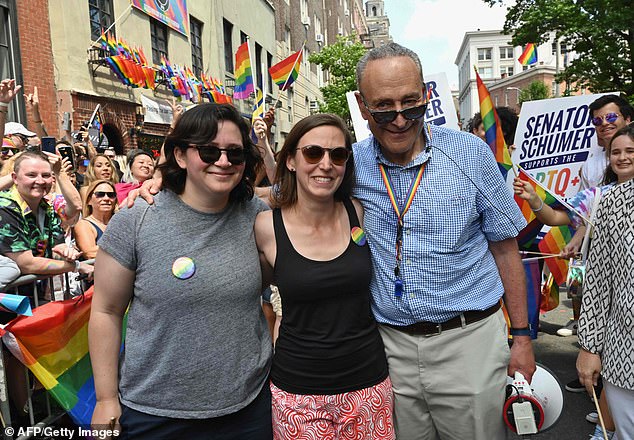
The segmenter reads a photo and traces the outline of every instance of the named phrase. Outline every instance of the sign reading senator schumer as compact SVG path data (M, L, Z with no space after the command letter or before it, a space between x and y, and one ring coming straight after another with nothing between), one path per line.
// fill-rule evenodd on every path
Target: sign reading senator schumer
M513 163L521 166L538 181L559 196L567 198L573 196L578 192L580 183L579 172L591 149L598 148L595 129L590 120L591 116L588 105L603 94L584 95L527 102L523 103L515 136L515 149L511 156ZM512 181L513 176L510 172L508 178Z

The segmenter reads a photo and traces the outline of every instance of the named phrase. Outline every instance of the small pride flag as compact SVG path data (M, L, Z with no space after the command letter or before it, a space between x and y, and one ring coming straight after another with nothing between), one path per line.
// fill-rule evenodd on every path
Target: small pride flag
M538 60L537 55L537 48L534 43L528 43L523 52L517 60L524 66L535 64Z
M566 226L553 227L550 230L539 243L538 246L540 251L546 254L559 254L561 251L571 239L574 234L574 230L570 226L566 225ZM568 260L554 257L546 259L546 263L552 274L554 279L554 283L560 285L566 282L569 262Z
M236 59L234 72L235 80L234 94L233 95L234 99L247 99L254 90L254 89L248 43L248 41L239 46L234 58Z
M273 81L277 84L280 90L287 90L290 85L296 80L298 76L303 54L303 48L286 58L280 62L269 68L269 72Z

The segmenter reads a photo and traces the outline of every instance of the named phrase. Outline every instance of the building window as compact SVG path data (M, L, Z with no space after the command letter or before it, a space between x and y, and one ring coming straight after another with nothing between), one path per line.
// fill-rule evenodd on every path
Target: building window
M252 67L252 72L255 72L256 82L257 87L262 91L263 85L262 59L262 47L257 43L255 43L255 68Z
M240 44L243 44L248 41L248 37L247 34L242 31L240 31Z
M168 31L167 26L152 18L150 18L151 40L153 64L161 64L161 55L168 59L168 50L167 52L168 44L167 40L168 38Z
M562 55L568 53L568 48L566 44L564 43L560 43L560 54ZM551 53L552 55L556 55L556 42L553 42L551 45Z
M481 78L493 78L493 68L491 67L479 67L478 69L479 75L480 73Z
M508 76L512 76L514 74L514 70L513 66L502 66L500 70L501 77L504 77L504 75Z
M501 47L499 48L500 52L500 59L513 59L514 57L514 51L513 47Z
M223 19L224 50L225 66L225 71L233 73L233 56L232 35L233 25L225 19Z
M112 0L89 0L89 14L91 33L91 39L94 41L100 38L102 32L109 28L113 24L112 10L113 12L112 4ZM113 35L115 34L114 27L108 31Z
M290 88L287 91L287 101L288 117L288 121L292 123L293 119L293 101L294 95L293 90L294 89Z
M308 2L308 0L300 0L300 14L301 22L303 23L307 23L309 19Z
M203 23L196 19L190 16L190 39L191 43L192 65L193 70L195 75L198 76L203 72L202 39L202 33Z
M479 48L478 51L478 61L491 60L492 58L492 48Z

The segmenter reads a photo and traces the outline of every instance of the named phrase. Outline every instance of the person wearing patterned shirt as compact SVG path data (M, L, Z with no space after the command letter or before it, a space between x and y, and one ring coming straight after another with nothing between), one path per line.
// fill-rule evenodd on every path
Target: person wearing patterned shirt
M524 273L515 238L526 223L503 179L489 147L481 140L468 134L424 123L426 94L420 61L415 53L397 44L391 43L367 52L357 65L358 104L373 136L352 146L356 175L355 197L361 201L365 211L364 227L370 246L374 272L371 283L372 306L385 345L395 398L395 423L397 438L412 440L439 438L497 439L506 436L501 411L504 401L507 374L522 373L530 382L535 366L528 325ZM503 295L508 310L515 339L509 353L506 324L498 303Z
M13 174L14 185L7 191L0 193L0 253L15 261L23 274L34 274L53 275L75 270L86 275L92 273L92 266L76 261L80 252L64 244L64 234L60 220L52 206L47 203L44 197L51 189L54 175L60 172L61 166L52 168L48 158L43 152L23 152L15 161ZM54 254L64 259L53 259Z
M594 232L587 265L586 279L578 332L581 349L577 361L577 369L580 381L590 393L597 384L599 373L601 373L609 407L616 425L616 436L621 440L634 440L634 332L634 286L631 273L634 266L634 183L631 179L609 191L602 199L597 210ZM630 125L616 132L611 143L612 150L621 149L619 168L629 168L634 174L634 126Z

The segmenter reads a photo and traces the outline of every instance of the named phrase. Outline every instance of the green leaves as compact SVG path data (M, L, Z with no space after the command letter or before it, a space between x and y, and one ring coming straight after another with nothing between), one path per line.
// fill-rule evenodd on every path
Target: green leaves
M550 92L547 86L541 81L532 81L527 88L521 90L519 97L521 103L528 101L538 100L550 98Z
M355 41L355 35L345 37L339 37L334 44L322 48L320 52L311 54L308 61L321 66L323 70L329 73L329 83L320 89L324 98L324 102L320 102L320 111L337 114L349 123L350 121L350 115L345 94L356 89L356 81L355 76L356 66L359 60L364 54L366 50L362 44Z
M551 31L577 55L557 78L568 83L572 90L587 86L592 92L623 91L630 99L634 99L633 73L634 69L634 0L516 0L514 4L509 6L503 31L512 37L511 44L516 45L524 45L531 42L540 43L548 41ZM507 4L507 0L482 0L493 7Z

